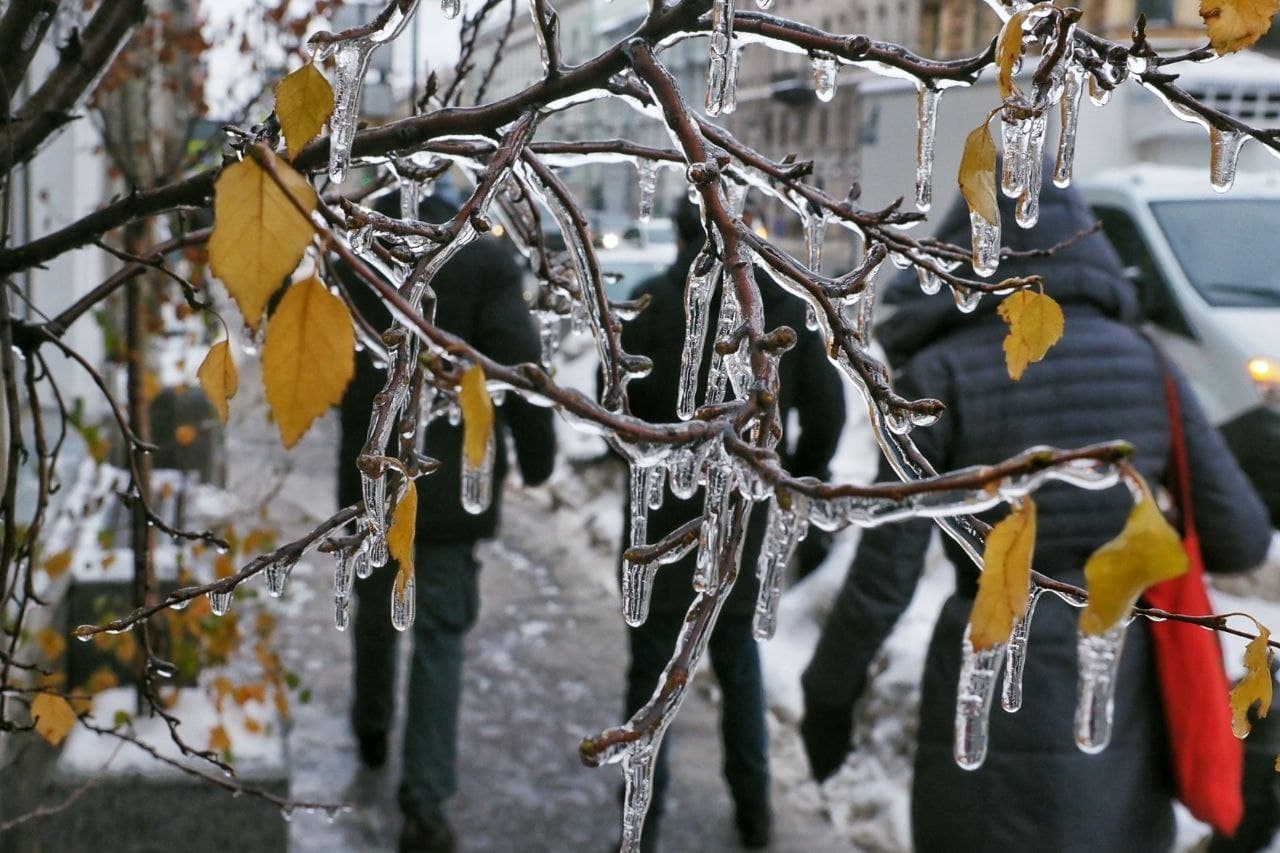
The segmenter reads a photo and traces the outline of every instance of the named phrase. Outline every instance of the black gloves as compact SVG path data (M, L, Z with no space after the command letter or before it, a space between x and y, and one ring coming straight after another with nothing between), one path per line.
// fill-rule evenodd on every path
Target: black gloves
M853 707L839 707L827 705L805 693L805 712L799 728L813 777L821 783L842 766L851 748Z

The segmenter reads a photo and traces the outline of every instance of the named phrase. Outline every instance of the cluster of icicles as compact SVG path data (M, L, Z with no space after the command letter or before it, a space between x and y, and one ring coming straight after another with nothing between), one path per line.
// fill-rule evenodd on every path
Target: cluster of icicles
M764 538L755 570L760 582L752 628L758 640L773 636L784 569L810 528L832 531L851 525L867 527L921 517L933 518L980 563L981 536L971 514L1025 496L1048 477L1086 488L1106 488L1117 481L1114 469L1086 461L999 482L993 488L923 492L904 499L850 496L822 497L767 485L753 466L729 452L719 437L688 445L638 445L622 441L597 424L561 410L571 425L604 435L629 462L630 545L648 545L647 513L661 506L667 491L683 500L703 491L704 510L697 536L646 562L626 560L622 577L624 619L633 626L645 621L656 572L696 550L693 588L721 605L736 574L744 525L754 503L769 503ZM1005 155L1000 190L1018 201L1016 219L1023 228L1036 224L1047 109L1057 103L1062 116L1052 180L1061 187L1070 183L1080 99L1087 78L1093 103L1104 105L1112 87L1097 84L1068 50L1037 104L1006 105L1001 117ZM495 205L513 237L531 230L511 199L525 195L549 212L565 239L571 275L581 286L578 299L547 289L539 308L544 366L551 366L568 316L573 330L592 334L606 377L614 367L600 302L586 285L600 276L593 253L577 231L571 212L526 163L515 162ZM988 714L1003 664L1002 707L1018 710L1031 615L1044 590L1033 588L1026 613L1007 644L976 653L966 638L955 716L957 762L966 769L980 766L986 754ZM332 57L336 106L331 120L329 178L341 182L350 168L362 84L372 53L402 32L420 0L399 0L375 33L317 44L318 58ZM685 293L686 328L678 391L678 416L691 420L715 290L721 294L715 339L725 338L742 320L717 234L687 278ZM356 522L359 545L337 551L334 580L335 622L340 630L349 625L352 578L366 576L388 561L388 459L378 474L361 473L365 512ZM1102 750L1109 738L1115 675L1125 631L1124 624L1099 637L1080 636L1076 741L1086 751ZM605 762L622 764L626 784L622 849L638 850L658 747L686 692L682 685L664 698L658 688L659 722L599 756ZM386 354L387 382L365 452L380 454L410 400L405 379L425 344L398 315L389 341L362 340L360 345ZM373 252L373 228L366 224L348 234L352 249L433 320L431 279L476 233L469 223L446 244L430 246L430 262L413 268ZM705 112L728 114L735 110L738 55L745 40L795 52L789 43L734 34L734 0L713 0ZM780 199L802 218L809 269L820 273L826 215L744 167L722 183L729 210L739 216L748 184ZM935 121L942 92L958 81L912 79L918 87L915 202L921 212L931 208ZM878 442L905 480L923 476L908 463L911 428L930 424L937 416L881 409L864 390ZM712 352L703 406L748 395L753 381L745 340L733 353ZM415 153L386 164L398 175L403 220L414 220L437 161L429 154ZM1211 183L1224 192L1232 183L1244 134L1223 133L1177 104L1166 102L1175 116L1204 125L1212 135ZM456 425L462 417L456 394L427 382L418 402L416 434L402 435L423 452L427 424L441 415ZM843 299L839 319L858 346L868 346L876 269L871 269L864 290ZM493 438L482 465L463 464L462 503L469 512L484 512L492 499ZM974 215L973 266L980 275L993 275L999 261L1000 226ZM916 266L924 292L936 293L955 262L894 252L888 257L898 267ZM810 53L815 94L823 103L834 99L842 58ZM714 612L701 631L687 625L673 657L696 669L716 618ZM637 159L641 220L652 215L659 163ZM415 617L413 580L394 589L390 615L395 628L406 630ZM807 303L808 325L832 340L834 318L818 314L808 295L775 270L777 282ZM272 564L264 572L270 594L281 595L293 563ZM1145 60L1131 56L1125 69L1101 67L1112 83L1145 69ZM980 293L953 285L958 310L973 311ZM907 76L898 69L871 60L849 63L886 76ZM426 236L388 237L412 252L429 247ZM232 591L208 594L214 613L228 612ZM535 246L515 241L534 270L544 261ZM843 353L832 353L838 368L858 382L859 374ZM442 13L451 18L459 12L459 0L441 0ZM1025 32L1031 32L1037 12L1024 2L1017 9L1029 12ZM466 173L478 173L484 165L454 158ZM642 374L643 368L623 364L623 381ZM769 270L766 258L756 255L746 260ZM495 403L506 389L490 381ZM602 154L579 162L617 162ZM1004 19L1015 9L992 3ZM766 10L773 0L756 0Z

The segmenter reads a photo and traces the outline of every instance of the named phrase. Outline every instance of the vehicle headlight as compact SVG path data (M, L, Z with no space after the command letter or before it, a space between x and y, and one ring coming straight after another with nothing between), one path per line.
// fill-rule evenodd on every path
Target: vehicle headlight
M604 232L601 238L602 247L606 249L613 249L619 246L620 242L620 236L614 232Z
M1260 356L1248 360L1247 367L1249 374L1263 396L1268 402L1275 403L1280 402L1280 361L1270 357Z

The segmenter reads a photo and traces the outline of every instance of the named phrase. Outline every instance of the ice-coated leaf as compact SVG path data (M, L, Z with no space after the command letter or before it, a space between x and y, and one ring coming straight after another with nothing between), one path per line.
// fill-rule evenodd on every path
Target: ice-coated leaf
M1188 558L1177 532L1162 515L1146 484L1142 483L1142 496L1133 507L1121 532L1092 554L1084 566L1090 601L1080 615L1080 628L1086 635L1102 635L1124 618L1141 593L1153 584L1180 576L1188 570Z
M77 720L76 712L63 696L43 692L37 694L31 705L31 714L34 720L36 731L53 746L58 746L66 737Z
M1008 19L999 37L995 56L998 72L998 87L1002 99L1007 99L1019 91L1013 77L1015 66L1021 57L1022 49L1024 12L1016 12Z
M293 447L313 422L331 406L339 403L354 373L355 334L352 318L344 302L329 292L319 279L312 277L289 287L268 325L262 358L266 398L286 448Z
M1280 9L1280 0L1200 0L1199 13L1207 26L1211 45L1220 54L1232 53L1251 46L1271 28L1272 20Z
M286 76L277 84L275 110L285 137L288 157L292 161L306 144L316 137L334 110L335 99L333 89L321 71L311 62Z
M282 190L252 157L225 168L215 184L214 227L208 245L211 270L226 286L249 326L256 327L271 296L298 264L313 234L311 223L296 209ZM316 193L306 179L273 154L269 154L283 183L308 213L318 205Z
M201 387L218 413L220 420L224 425L228 422L229 414L228 401L236 395L238 388L238 372L227 339L213 345L200 365L197 374Z
M475 364L464 372L461 382L459 397L462 412L464 431L464 454L470 466L478 468L483 465L487 454L489 441L492 434L494 419L493 405L485 384L485 375L481 365Z
M387 544L391 557L399 562L402 573L408 565L410 573L413 569L418 496L416 483L411 481L393 511L390 525L387 534Z
M1270 667L1269 630L1259 625L1259 635L1248 643L1244 655L1246 674L1230 691L1230 704L1233 716L1233 731L1237 738L1245 738L1251 732L1250 710L1257 706L1256 714L1260 719L1267 716L1272 702L1273 682Z
M970 618L970 639L975 650L980 651L1005 643L1009 640L1018 621L1026 612L1029 597L1032 554L1035 546L1037 517L1035 503L1027 498L1005 518L993 527L986 541L983 569L979 578L979 586Z
M1064 329L1064 317L1062 309L1054 299L1041 292L1030 290L1021 290L1005 298L998 307L999 316L1010 326L1003 344L1008 372L1011 379L1020 380L1028 365L1043 359L1049 349L1062 337Z
M959 187L972 212L976 213L993 225L999 223L999 213L996 195L995 174L997 151L986 120L968 135L965 142L958 177Z

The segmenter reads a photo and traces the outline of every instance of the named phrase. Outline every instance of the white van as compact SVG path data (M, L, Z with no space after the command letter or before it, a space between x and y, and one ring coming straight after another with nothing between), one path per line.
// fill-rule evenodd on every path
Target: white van
M1137 286L1149 330L1188 377L1199 398L1268 505L1273 522L1280 522L1280 173L1240 173L1231 192L1221 196L1208 187L1204 168L1134 165L1102 173L1081 182L1081 188Z

